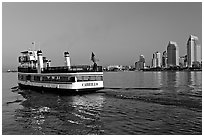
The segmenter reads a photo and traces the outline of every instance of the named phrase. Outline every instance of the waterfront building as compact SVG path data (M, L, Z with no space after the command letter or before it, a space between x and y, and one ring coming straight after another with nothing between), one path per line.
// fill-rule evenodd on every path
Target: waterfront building
M138 70L144 69L145 67L144 63L140 61L137 61L135 64L135 69Z
M167 68L167 53L168 52L164 51L162 57L162 66L163 68Z
M185 57L184 64L186 68L187 66L187 55L185 55Z
M111 65L107 67L107 70L110 71L115 71L122 70L122 67L124 66L120 65Z
M140 55L139 60L140 61L144 63L145 63L145 59L144 55Z
M179 58L179 65L182 69L183 68L187 67L186 56L182 56L180 57Z
M179 49L176 42L170 41L169 42L167 48L167 67L172 67L179 66Z
M144 55L140 55L139 58L139 62L138 60L135 64L135 68L136 70L140 70L145 68L145 59Z
M193 67L193 65L200 64L201 64L201 47L198 43L198 37L191 35L190 36L187 42L187 61L188 67Z
M157 51L157 53L156 51L153 55L152 62L152 68L162 67L161 66L161 53Z
M139 61L135 62L135 70L139 70L138 62Z

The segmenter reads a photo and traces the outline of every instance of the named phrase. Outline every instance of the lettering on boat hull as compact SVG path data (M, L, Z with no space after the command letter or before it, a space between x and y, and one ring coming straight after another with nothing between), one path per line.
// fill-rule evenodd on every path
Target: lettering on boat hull
M98 86L98 83L82 83L82 85L83 87L88 86Z

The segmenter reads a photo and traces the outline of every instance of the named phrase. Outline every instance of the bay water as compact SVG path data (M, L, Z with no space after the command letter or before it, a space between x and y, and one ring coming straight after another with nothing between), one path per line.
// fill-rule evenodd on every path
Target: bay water
M202 71L188 72L189 71L178 72L141 72L133 71L131 72L104 72L104 83L105 89L98 91L94 93L78 95L64 95L49 93L43 93L31 90L11 90L11 88L17 86L17 73L2 73L2 134L5 135L61 135L96 135L169 135L202 135ZM140 87L146 89L137 89ZM153 87L158 89L150 89Z

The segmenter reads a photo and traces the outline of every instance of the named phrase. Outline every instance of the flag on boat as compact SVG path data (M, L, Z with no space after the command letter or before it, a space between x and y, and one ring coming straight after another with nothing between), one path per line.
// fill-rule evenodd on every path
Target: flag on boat
M100 60L95 58L95 55L92 51L91 60L91 61L95 62L94 63Z
M91 59L91 61L96 62L95 54L92 52Z

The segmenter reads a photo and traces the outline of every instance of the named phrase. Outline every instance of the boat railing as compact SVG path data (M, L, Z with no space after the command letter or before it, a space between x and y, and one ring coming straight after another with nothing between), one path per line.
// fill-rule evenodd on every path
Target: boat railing
M37 68L31 67L18 67L18 72L31 73L37 73Z
M95 68L91 67L93 66L83 65L79 65L81 66L73 66L67 67L69 66L52 67L47 67L42 69L41 73L70 73L85 72L102 72L102 66L98 66ZM37 73L37 68L28 67L24 68L26 67L18 67L18 72L31 73Z

